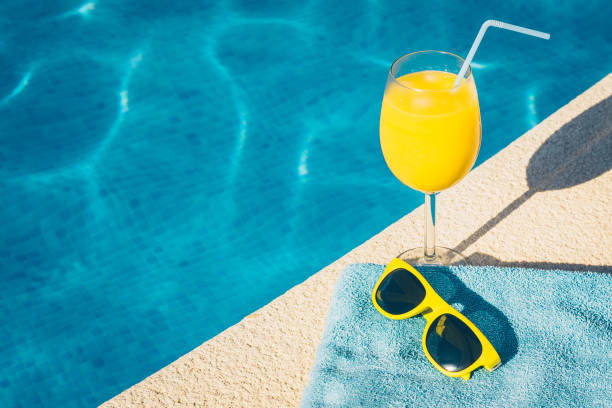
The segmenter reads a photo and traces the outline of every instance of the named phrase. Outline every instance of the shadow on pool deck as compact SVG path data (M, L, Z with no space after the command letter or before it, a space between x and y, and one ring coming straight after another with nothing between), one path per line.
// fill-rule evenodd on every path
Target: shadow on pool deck
M612 266L591 265L583 264L562 263L546 262L522 261L503 261L488 254L476 252L467 257L468 261L471 265L482 266L513 267L528 268L554 270L581 271L586 271L612 274Z
M590 108L563 126L545 141L530 159L526 172L529 189L453 249L462 253L536 193L573 187L601 175L612 167L612 97L609 97ZM525 262L505 263L509 266L542 267L560 269L611 271L611 267ZM504 266L500 261L485 254L474 254L469 259L472 264Z

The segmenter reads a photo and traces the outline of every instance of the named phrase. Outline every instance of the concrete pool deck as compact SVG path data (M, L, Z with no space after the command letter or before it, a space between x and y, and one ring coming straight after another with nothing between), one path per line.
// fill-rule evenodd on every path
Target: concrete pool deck
M462 251L473 264L612 272L612 119L612 73L600 81L474 170L458 185L440 194L438 200L438 244ZM358 262L385 263L403 250L422 244L423 208L419 207L324 269L189 353L103 404L102 407L157 407L168 406L229 407L290 407L299 405L322 333L336 278L346 265Z

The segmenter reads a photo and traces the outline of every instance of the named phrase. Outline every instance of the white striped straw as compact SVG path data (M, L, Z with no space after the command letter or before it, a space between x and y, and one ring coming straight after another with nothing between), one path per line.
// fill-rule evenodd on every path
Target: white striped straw
M513 31L532 36L548 40L550 38L550 34L511 24L510 24L495 20L487 20L482 25L458 74L455 82L453 85L454 88L459 83L464 76L482 39L488 27L492 27L491 26Z

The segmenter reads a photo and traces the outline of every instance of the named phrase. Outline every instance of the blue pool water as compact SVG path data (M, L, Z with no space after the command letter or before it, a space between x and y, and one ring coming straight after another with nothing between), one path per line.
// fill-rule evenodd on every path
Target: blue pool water
M420 204L421 195L402 186L388 171L380 153L377 128L380 103L390 62L404 53L424 49L442 49L465 55L483 19L495 18L552 33L548 42L497 30L489 31L473 64L483 116L483 140L479 164L604 76L612 66L609 1L576 2L562 7L555 1L515 1L493 6L486 0L448 3L372 1L327 2L123 0L70 1L6 0L0 3L0 285L0 406L93 406L109 398L179 357L292 287Z

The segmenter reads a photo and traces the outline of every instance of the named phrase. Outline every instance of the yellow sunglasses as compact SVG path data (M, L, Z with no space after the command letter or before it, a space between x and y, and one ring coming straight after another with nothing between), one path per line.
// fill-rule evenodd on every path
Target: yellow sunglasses
M397 320L410 318L422 313L427 322L422 339L423 350L434 367L447 376L469 379L473 371L480 367L484 367L491 372L501 364L500 357L490 342L474 324L440 297L426 280L414 267L396 257L388 265L376 284L372 294L372 301L377 310L386 317Z

